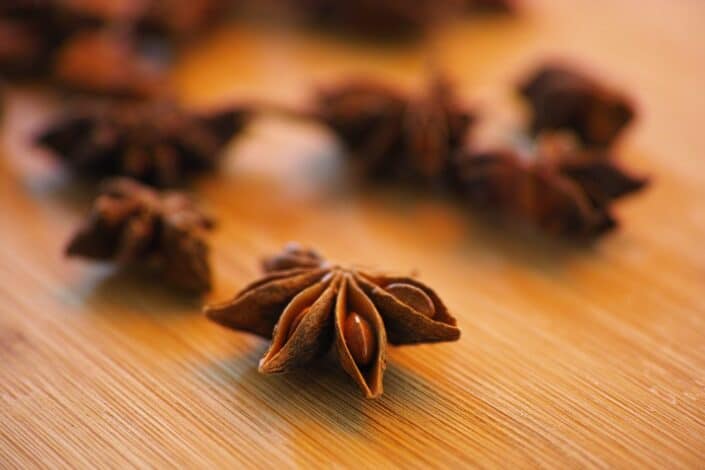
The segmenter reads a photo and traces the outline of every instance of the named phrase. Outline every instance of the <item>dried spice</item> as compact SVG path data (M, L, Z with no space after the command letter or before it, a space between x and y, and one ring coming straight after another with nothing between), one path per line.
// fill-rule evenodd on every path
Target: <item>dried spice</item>
M342 0L293 0L296 6L317 24L349 32L357 33L378 38L402 38L417 36L424 33L431 27L463 13L483 11L508 12L514 11L513 4L510 0L359 0L354 2Z
M211 279L208 261L208 246L204 240L205 232L213 227L213 221L196 208L193 201L181 192L158 192L127 178L116 178L105 183L86 221L72 238L66 249L67 255L99 260L112 260L122 265L133 264L147 264L157 266L167 281L177 287L191 291L202 292L210 289Z
M233 3L229 0L122 0L118 2L111 0L60 0L63 15L72 17L74 23L91 26L102 26L119 24L131 26L138 34L146 33L175 38L192 35L201 31L212 24L220 18Z
M279 254L265 261L266 274L225 303L206 307L205 312L210 319L226 327L249 332L272 339L271 346L258 365L261 373L283 373L305 366L335 345L338 359L342 367L354 380L367 398L377 398L383 393L382 377L385 367L387 344L399 345L457 340L461 335L456 322L436 293L423 283L408 277L393 277L330 264L314 251L290 244Z
M460 194L475 206L488 209L506 216L514 217L531 222L550 233L571 238L588 238L598 236L616 227L617 223L611 209L612 203L619 198L642 189L648 183L644 178L636 177L623 170L614 160L611 154L603 150L583 150L569 136L552 134L539 136L532 148L501 149L486 151L470 151L458 158L456 178Z
M429 26L443 17L447 17L449 8L456 6L453 0L434 1L430 0L411 1L407 0L363 0L352 2L341 0L298 0L299 8L310 16L316 23L334 28L341 28L346 31L379 37L394 37L414 35L421 33Z
M138 26L142 29L178 38L191 36L202 31L224 17L234 2L230 0L152 0L148 5L146 14Z
M545 130L569 130L575 132L585 146L606 147L612 144L617 137L632 120L635 114L633 106L627 97L604 86L596 80L575 69L556 64L550 64L542 67L520 86L520 94L527 99L531 107L532 116L531 129L535 133Z
M178 184L195 173L214 168L225 145L235 133L242 129L250 113L245 107L236 107L208 114L192 114L170 102L90 102L63 116L40 135L37 141L52 150L69 166L81 172L98 175L115 175L128 176L156 186L169 186Z
M517 5L518 1L514 0L465 0L466 8L474 12L487 12L510 13L515 13L517 9Z
M0 4L0 72L14 76L33 76L44 72L52 50L57 41L60 41L62 36L55 21L54 12L48 0L3 0Z
M120 0L4 0L0 5L0 72L22 78L58 78L59 82L81 91L117 94L143 95L161 88L167 53L173 45L189 38L219 20L232 4L229 0Z
M125 24L134 23L144 16L150 2L147 0L122 0L118 2L111 0L59 0L54 2L62 11L62 16L70 18L73 23L82 25L101 26L108 24Z
M358 170L365 176L388 179L420 178L428 180L440 180L448 174L452 156L463 144L467 131L474 119L473 113L456 98L448 81L438 76L429 82L427 92L420 96L408 96L384 85L364 80L353 80L320 92L317 99L318 117L335 132L350 151L350 155L358 166Z
M320 267L325 261L323 257L316 251L310 248L304 247L295 242L289 242L281 252L266 258L262 262L262 267L265 272L281 271L290 269L301 268L309 268Z
M53 68L53 77L62 84L76 90L105 94L145 97L163 94L166 87L166 61L143 52L127 31L107 30L86 30L73 35L56 51Z

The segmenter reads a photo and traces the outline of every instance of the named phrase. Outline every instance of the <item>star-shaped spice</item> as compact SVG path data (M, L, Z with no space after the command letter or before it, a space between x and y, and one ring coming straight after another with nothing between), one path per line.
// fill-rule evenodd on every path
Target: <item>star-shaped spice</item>
M213 220L199 211L189 197L179 192L160 192L127 178L116 178L105 183L86 221L71 239L66 249L67 255L97 260L110 260L122 265L143 264L156 266L167 281L175 286L189 291L202 292L210 289L211 279L208 261L208 246L204 240L205 232L213 227Z
M301 10L305 12L317 23L349 32L385 38L392 38L412 36L422 33L427 27L443 18L447 17L450 9L457 6L454 0L360 0L353 2L342 0L296 0Z
M3 0L0 4L0 72L14 76L32 76L45 71L51 52L57 41L61 41L62 35L55 20L54 11L49 0Z
M45 77L79 91L138 96L163 91L164 73L172 47L200 32L220 18L233 4L229 0L4 0L0 4L0 72L19 77Z
M612 90L577 69L558 64L548 64L538 69L520 88L521 95L527 99L531 107L532 117L531 129L536 133L545 130L569 130L575 132L585 146L604 147L612 144L617 137L632 120L635 114L634 108L629 99L620 93Z
M59 83L72 89L89 92L112 95L146 97L166 94L166 62L160 58L151 56L140 50L140 44L126 31L99 29L90 29L73 34L55 52L53 68L53 78Z
M319 24L348 32L359 33L377 38L404 38L418 36L437 24L467 12L491 11L500 12L513 12L513 3L509 0L359 0L355 1L339 0L295 0L293 3L312 20Z
M92 103L82 106L64 115L38 137L38 142L52 150L70 167L83 173L128 176L156 186L169 186L178 184L194 173L212 169L216 166L222 149L232 136L242 128L250 113L244 106L206 114L193 114L169 102L151 102L110 102Z
M518 0L464 0L467 9L471 11L491 12L510 13L515 13L517 9Z
M633 176L621 168L609 153L602 151L580 149L573 140L563 135L541 135L531 149L503 149L466 153L458 158L456 178L460 192L473 205L486 208L507 216L513 216L533 223L549 233L572 238L588 238L598 236L616 227L617 223L610 207L615 200L641 189L646 185L647 179Z
M79 19L84 23L102 25L119 23L131 25L138 32L155 33L161 35L177 37L186 36L199 32L219 19L232 4L232 0L122 0L118 2L114 0L61 0L61 4L64 11Z
M259 371L266 374L287 372L297 368L305 367L335 344L338 359L342 367L354 380L367 398L378 398L383 392L382 378L385 367L387 344L399 345L457 340L461 335L456 322L436 293L423 283L408 277L387 276L330 264L314 251L290 243L280 254L264 261L266 274L225 303L206 307L205 312L210 319L226 327L249 332L272 339L271 346L259 363Z
M348 149L363 175L380 178L418 178L430 180L441 180L450 169L451 156L463 145L467 131L474 119L472 112L457 100L449 83L441 77L435 77L429 84L427 91L419 96L407 95L378 83L362 80L353 80L320 92L317 101L318 117L336 133Z
M147 31L152 31L174 37L182 37L191 36L204 30L218 21L227 16L228 10L236 3L231 0L153 0L147 3L148 7L142 20L139 24L140 28Z

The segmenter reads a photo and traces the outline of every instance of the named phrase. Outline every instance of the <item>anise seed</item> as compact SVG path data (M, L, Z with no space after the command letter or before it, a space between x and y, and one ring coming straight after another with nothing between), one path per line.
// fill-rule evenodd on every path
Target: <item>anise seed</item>
M433 318L435 314L435 307L432 300L424 291L417 287L406 283L392 283L384 288L398 300L420 313L430 318Z
M343 327L343 331L345 342L356 364L361 367L368 366L372 361L377 348L375 336L369 323L364 317L355 312L350 312L346 319Z

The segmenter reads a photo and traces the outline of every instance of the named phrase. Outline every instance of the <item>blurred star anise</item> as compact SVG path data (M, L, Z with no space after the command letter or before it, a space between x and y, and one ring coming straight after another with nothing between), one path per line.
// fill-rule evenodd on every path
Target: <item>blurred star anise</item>
M448 9L457 3L453 0L360 0L353 2L342 0L297 0L301 10L305 12L316 22L325 26L344 29L345 31L378 37L389 37L410 36L422 33L427 27L440 19L448 16Z
M223 111L199 115L190 113L172 103L166 102L101 102L79 107L63 116L40 135L38 139L39 143L56 152L67 165L81 172L103 175L115 175L128 176L156 186L176 185L194 173L214 168L225 145L235 133L240 131L250 112L243 107L234 107Z
M74 90L112 95L143 97L166 95L166 62L160 58L151 56L140 50L140 46L128 32L103 29L82 31L72 35L56 50L52 72L55 81Z
M635 115L633 105L625 96L604 86L596 80L575 69L559 64L549 64L540 68L524 83L520 87L520 92L528 101L531 107L532 116L531 129L535 134L544 130L569 130L575 132L585 146L604 147L610 146Z
M462 196L475 206L486 208L505 216L513 216L532 223L550 233L571 238L589 238L601 235L617 226L617 221L611 211L611 205L615 200L641 189L647 184L646 180L629 174L616 163L611 154L603 150L587 150L579 148L574 140L564 135L540 135L532 148L501 149L486 151L469 151L458 158L456 177Z
M435 77L429 84L427 91L420 96L409 96L378 83L361 80L353 80L320 92L317 101L317 116L335 132L346 146L362 174L374 178L411 178L431 180L440 180L450 172L452 155L462 146L468 129L474 120L472 112L457 100L449 83L441 77Z
M188 36L201 31L219 19L232 4L232 0L119 0L57 0L64 15L72 17L75 24L91 26L128 25L139 34L145 33L176 38Z
M168 60L171 47L201 31L221 17L232 4L230 0L3 0L0 4L0 72L22 78L57 78L60 83L82 91L116 94L143 95L157 90L155 80L162 81L162 70Z
M213 221L196 208L193 201L181 192L158 192L127 178L115 178L104 183L101 193L95 201L91 212L84 224L75 234L66 248L67 255L99 260L111 260L123 265L134 264L153 264L157 266L167 281L173 285L186 290L200 292L210 290L211 279L208 261L208 247L204 239L205 232L213 227Z
M14 76L33 76L46 70L53 49L57 41L61 41L62 35L58 28L50 0L3 0L0 4L0 72Z
M340 30L386 39L406 38L421 35L430 28L463 13L483 11L510 12L514 11L513 4L510 0L359 0L355 1L339 0L295 0L294 3L300 11L319 24Z
M246 287L231 300L221 304L208 306L205 310L208 317L219 324L272 339L271 346L259 363L260 373L282 373L305 366L335 345L338 359L342 367L354 380L367 398L378 398L383 392L382 377L385 367L387 343L398 345L456 340L461 336L456 322L436 293L426 285L409 277L393 277L330 264L314 251L293 244L286 247L283 252L265 261L266 275Z
M471 11L490 12L512 13L516 12L517 8L518 0L464 0L467 9Z

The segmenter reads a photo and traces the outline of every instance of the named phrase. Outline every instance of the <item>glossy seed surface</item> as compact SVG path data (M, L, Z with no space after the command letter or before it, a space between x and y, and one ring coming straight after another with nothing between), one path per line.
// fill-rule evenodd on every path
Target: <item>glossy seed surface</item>
M423 290L413 285L406 283L392 283L384 289L401 302L407 305L422 314L430 318L433 318L435 314L435 308L432 300Z
M369 365L372 361L377 348L375 335L368 321L363 317L355 312L351 312L346 319L343 327L343 331L345 342L356 364L361 367Z

